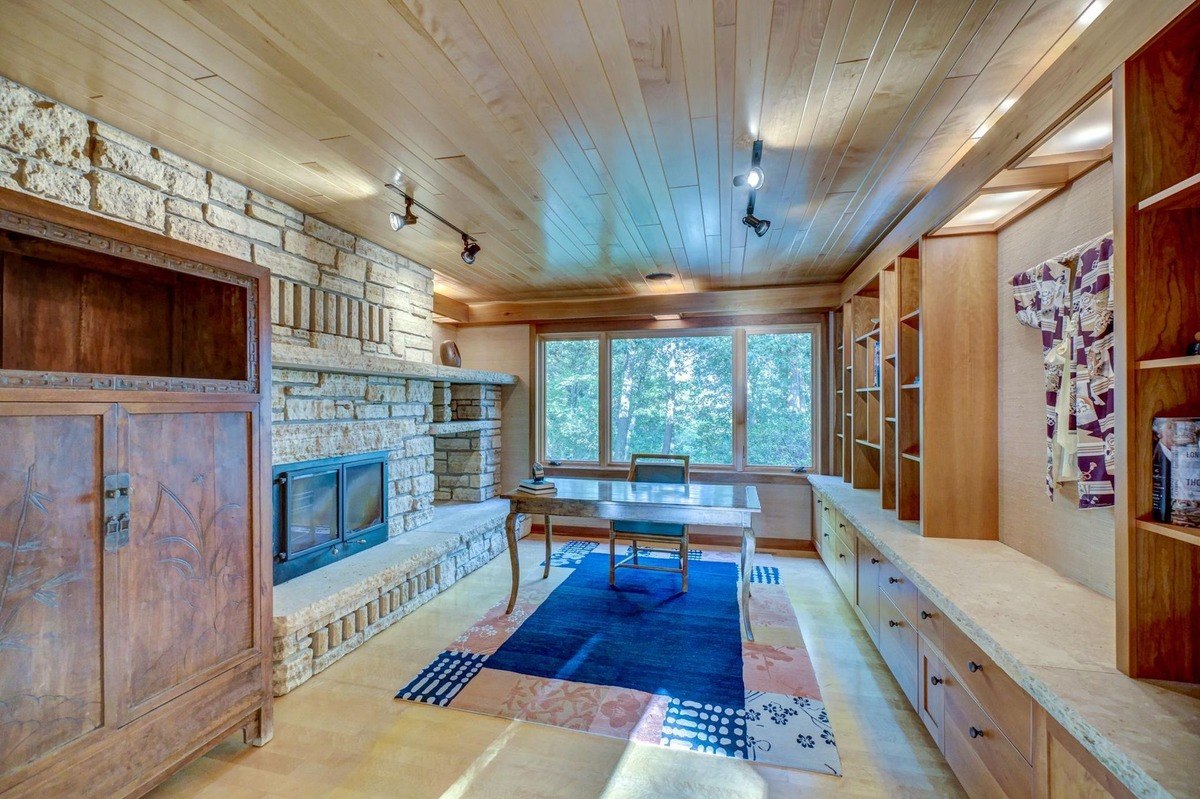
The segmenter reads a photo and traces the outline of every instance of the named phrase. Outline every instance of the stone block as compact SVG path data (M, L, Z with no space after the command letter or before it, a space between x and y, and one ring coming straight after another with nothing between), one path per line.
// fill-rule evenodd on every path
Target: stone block
M92 186L91 210L159 230L163 230L166 215L164 201L159 191L118 175L95 171L88 174L88 179Z
M328 420L337 418L336 406L333 400L310 398L289 398L285 405L285 418L289 421L303 421Z
M422 474L413 478L412 482L414 495L419 497L419 495L432 492L435 488L435 482L433 474Z
M85 170L91 165L88 156L89 128L86 118L79 112L49 100L19 84L0 76L0 146L19 154L77 170ZM45 190L38 193L71 202ZM83 202L72 202L80 206Z
M332 245L295 230L287 229L283 235L283 249L289 252L321 265L332 266L335 260L336 250Z
M417 436L404 441L404 448L405 456L410 457L433 454L434 450L432 436Z
M273 368L272 373L273 385L281 382L285 383L308 384L315 385L319 382L320 376L318 372L314 371Z
M199 177L188 172L169 169L165 169L164 177L166 184L165 189L166 193L198 202L206 202L209 198L209 188L203 177Z
M83 174L47 161L27 160L18 175L17 181L22 188L31 193L41 195L49 199L76 206L87 206L90 196L90 185ZM0 116L4 112L0 108Z
M424 420L425 405L420 403L395 403L390 406L392 417L402 418L406 417Z
M289 205L268 195L263 194L252 189L249 193L249 202L264 207L280 214L287 219L299 222L303 219L303 215L300 211Z
M93 143L92 152L92 161L96 168L114 172L156 190L164 189L167 184L166 175L167 171L163 164L146 153L138 152L100 138Z
M275 246L279 246L282 242L281 231L277 228L219 205L205 204L204 209L205 220L212 226L228 231L243 237L249 238Z
M355 417L358 419L378 419L387 418L389 414L389 409L387 405L359 403L355 405Z
M153 150L149 143L126 132L102 122L93 120L89 122L89 128L91 135L100 140L93 143L93 147L106 142L114 143L135 153L150 156Z
M435 439L435 454L438 454L453 450L467 450L471 449L471 441L455 437L437 436Z
M364 279L373 284L392 289L396 289L399 285L395 269L384 265L375 263L370 261L365 261L368 265L364 274Z
M354 250L356 254L381 264L396 268L406 263L403 258L394 252L379 246L365 239L359 238L355 241Z
M203 209L201 204L174 197L168 197L165 201L165 209L167 213L176 215L198 222L203 222Z
M408 383L407 399L411 402L429 403L432 402L433 392L433 382L422 380L410 380Z
M353 249L355 240L353 235L331 225L313 216L305 216L303 220L303 229L304 233L340 248L348 250Z
M165 231L169 237L184 241L245 260L250 260L251 243L231 234L182 217L168 214L166 218Z
M364 287L362 283L354 280L349 279L324 271L320 273L319 286L322 288L337 292L354 297L361 298L364 293Z
M422 344L415 345L410 341L405 348L402 357L407 360L417 363L432 363L431 340L426 338Z
M274 226L280 228L285 226L286 219L283 214L263 206L252 203L246 203L246 215L252 218Z
M151 147L149 154L171 169L185 173L204 182L206 177L206 170L202 167L169 151L156 147Z
M247 199L249 191L246 186L212 172L208 173L209 194L211 199L237 209L243 209Z
M362 283L370 266L370 262L360 256L340 250L336 256L334 270L340 277Z
M298 256L267 247L256 243L253 247L253 256L254 262L268 268L273 275L315 286L319 282L320 276L319 269L317 265Z
M407 399L408 393L404 385L382 384L371 383L366 387L365 396L366 400L370 402L395 403L403 402Z
M314 631L310 636L311 646L313 657L319 657L325 654L328 649L328 630L323 627Z

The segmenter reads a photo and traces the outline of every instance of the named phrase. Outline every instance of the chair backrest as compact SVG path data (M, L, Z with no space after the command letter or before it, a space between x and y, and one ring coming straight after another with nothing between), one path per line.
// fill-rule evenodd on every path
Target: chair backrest
M686 455L636 453L631 455L628 482L646 482L680 484L689 482L690 456Z

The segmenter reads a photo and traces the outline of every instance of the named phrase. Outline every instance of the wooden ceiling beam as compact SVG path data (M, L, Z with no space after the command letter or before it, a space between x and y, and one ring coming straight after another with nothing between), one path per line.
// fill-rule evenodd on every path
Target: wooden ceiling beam
M433 296L433 311L435 315L444 317L462 323L471 322L471 313L470 306L466 303L436 292Z
M1123 62L1190 6L1193 0L1164 0L1158 3L1114 3L1107 8L958 162L883 238L842 283L842 300L851 297L922 236L944 223L999 173L1033 148L1045 132L1053 130L1061 121L1080 108Z
M838 304L840 284L828 284L665 294L655 294L624 297L588 297L576 299L485 302L470 304L470 324L492 324L542 322L561 320L651 317L655 315L721 315L764 314L828 310Z

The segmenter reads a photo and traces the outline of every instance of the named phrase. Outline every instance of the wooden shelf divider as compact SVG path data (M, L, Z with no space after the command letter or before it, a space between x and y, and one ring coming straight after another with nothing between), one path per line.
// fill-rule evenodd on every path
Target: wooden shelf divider
M1169 187L1139 202L1137 208L1138 212L1190 209L1200 208L1200 172L1189 176Z

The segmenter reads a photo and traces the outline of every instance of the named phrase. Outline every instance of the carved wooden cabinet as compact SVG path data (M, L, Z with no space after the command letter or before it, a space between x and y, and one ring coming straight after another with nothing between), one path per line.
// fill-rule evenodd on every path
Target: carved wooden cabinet
M260 744L271 737L269 546L265 545L269 466L268 359L268 275L258 267L139 230L0 190L0 796L137 796L232 731Z

